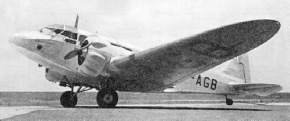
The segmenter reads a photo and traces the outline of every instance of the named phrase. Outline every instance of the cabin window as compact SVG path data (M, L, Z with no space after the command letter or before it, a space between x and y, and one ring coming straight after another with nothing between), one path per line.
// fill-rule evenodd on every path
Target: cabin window
M66 42L73 44L76 44L76 41L68 38L66 38L65 41Z

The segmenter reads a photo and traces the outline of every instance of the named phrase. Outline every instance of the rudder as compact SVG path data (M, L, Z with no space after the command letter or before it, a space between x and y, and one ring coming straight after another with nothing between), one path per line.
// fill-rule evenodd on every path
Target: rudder
M238 82L243 83L249 83L251 82L250 71L249 63L249 59L247 54L243 54L231 60L230 61L225 67L220 70L220 73L236 78L238 78L239 79L234 79L232 80Z

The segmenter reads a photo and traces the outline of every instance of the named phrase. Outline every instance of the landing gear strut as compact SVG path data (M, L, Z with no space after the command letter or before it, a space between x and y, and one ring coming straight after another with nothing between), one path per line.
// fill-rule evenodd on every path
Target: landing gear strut
M98 92L97 97L96 99L99 106L103 108L114 108L116 105L118 101L118 95L116 91L110 88L104 88L102 89Z
M62 94L60 98L60 102L62 106L67 108L71 108L76 106L78 100L77 95L78 93L90 90L91 89L93 88L83 88L82 84L75 93L74 90L74 85L68 85L71 89L71 91L66 91Z
M228 105L232 105L233 104L233 100L232 99L228 99L226 95L226 104Z

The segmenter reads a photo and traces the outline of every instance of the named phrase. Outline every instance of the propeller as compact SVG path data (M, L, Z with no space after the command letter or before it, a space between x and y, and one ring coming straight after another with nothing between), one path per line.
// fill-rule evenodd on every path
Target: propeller
M64 58L66 60L70 59L76 56L82 52L82 50L86 49L91 45L93 45L93 47L98 48L106 47L106 45L98 42L94 42L87 44L88 45L82 47L79 49L75 48L75 49L67 54ZM77 14L75 24L74 28L75 27L76 28L78 27L78 23L79 17ZM84 42L80 45L84 44L85 41L82 41Z
M90 46L92 45L94 48L101 48L106 47L106 45L98 42L94 42L90 43L87 45L79 49L76 48L72 51L67 54L64 58L66 60L70 59L76 56L80 53L81 53L82 50L86 49Z
M72 51L67 54L64 58L66 60L70 59L76 56L80 53L81 53L81 51L87 48L91 45L93 44L91 43L79 49L76 48Z

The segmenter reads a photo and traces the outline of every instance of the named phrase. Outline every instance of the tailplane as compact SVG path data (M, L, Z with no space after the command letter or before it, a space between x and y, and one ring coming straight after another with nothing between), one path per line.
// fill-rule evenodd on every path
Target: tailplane
M271 84L255 83L250 83L248 84L230 84L230 86L229 87L236 91L240 93L243 93L249 95L251 95L266 96L270 95L274 93L276 93L282 90L282 86L275 84Z
M199 92L215 94L228 95L233 95L237 94L242 95L250 95L267 96L278 92L282 90L282 86L281 85L273 84L255 83L251 83L249 59L247 54L244 54L232 59L226 63L215 69L208 71L196 76L189 80L179 84L174 87L176 88L166 90L164 91L171 92L189 92L194 93Z

